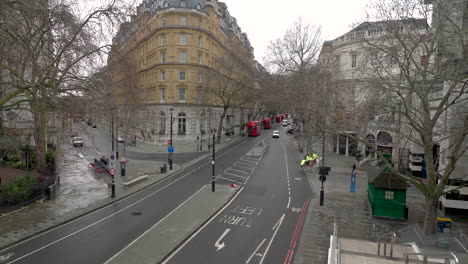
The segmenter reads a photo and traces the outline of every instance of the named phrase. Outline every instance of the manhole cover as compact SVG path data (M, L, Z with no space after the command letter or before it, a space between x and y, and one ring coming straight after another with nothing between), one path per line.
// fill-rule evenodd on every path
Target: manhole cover
M131 215L138 216L142 214L143 213L139 212L134 212L130 214L133 214Z

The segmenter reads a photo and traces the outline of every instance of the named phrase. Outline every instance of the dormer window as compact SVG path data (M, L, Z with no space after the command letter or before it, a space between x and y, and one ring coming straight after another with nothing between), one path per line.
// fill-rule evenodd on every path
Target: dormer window
M166 0L163 4L163 7L166 7L164 8L169 7L169 4Z
M201 5L200 4L196 4L196 9L200 10L201 9Z
M181 7L186 7L186 2L185 1L181 1L180 4Z

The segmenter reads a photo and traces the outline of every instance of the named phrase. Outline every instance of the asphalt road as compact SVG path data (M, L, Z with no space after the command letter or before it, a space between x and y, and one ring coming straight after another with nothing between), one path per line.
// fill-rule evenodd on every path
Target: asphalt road
M263 157L256 166L246 186L233 202L202 229L199 233L188 239L186 244L182 245L162 263L205 263L248 263L293 263L294 255L300 234L308 203L311 198L312 193L304 173L299 167L289 136L285 135L283 130L279 139L265 138L268 148Z
M212 170L210 157L206 157L186 166L184 170L158 183L135 194L94 212L6 249L0 252L0 256L6 255L11 256L6 263L44 263L51 264L55 263L80 264L84 263L91 264L103 263L130 243L181 204L203 186L210 183ZM234 161L239 159L267 134L256 138L245 138L237 144L229 146L217 153L216 166L217 171L223 171L230 167Z

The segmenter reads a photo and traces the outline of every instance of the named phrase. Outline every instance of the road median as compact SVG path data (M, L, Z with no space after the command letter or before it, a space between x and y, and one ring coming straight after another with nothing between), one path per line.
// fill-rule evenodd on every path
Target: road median
M143 264L148 263L158 263L168 255L198 229L226 204L234 195L239 189L224 185L218 185L215 192L211 192L211 185L205 185L165 217L156 223L139 237L105 263L108 264L139 263Z

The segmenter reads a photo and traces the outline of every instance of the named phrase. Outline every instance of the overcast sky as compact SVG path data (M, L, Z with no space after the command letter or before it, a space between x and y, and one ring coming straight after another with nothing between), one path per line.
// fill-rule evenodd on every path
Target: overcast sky
M243 32L247 33L249 39L254 48L255 58L262 63L266 48L269 42L280 37L285 33L286 29L290 28L298 17L302 16L304 20L307 24L317 24L322 26L322 38L325 40L331 40L345 33L351 29L351 25L362 20L365 14L365 10L368 0L219 0L226 3L230 14L235 17Z

